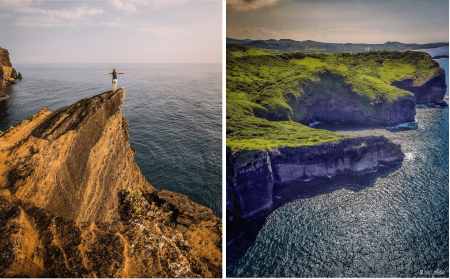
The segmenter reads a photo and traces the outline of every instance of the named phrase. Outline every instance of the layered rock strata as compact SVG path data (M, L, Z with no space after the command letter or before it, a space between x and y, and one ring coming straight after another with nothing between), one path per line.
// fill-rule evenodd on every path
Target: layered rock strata
M192 202L184 195L164 190L158 191L143 176L134 160L135 151L130 148L127 129L128 121L122 117L121 109L125 96L125 91L122 87L114 93L110 91L76 103L53 112L44 109L18 125L0 134L0 225L3 237L0 243L3 253L0 257L0 276L5 277L199 277L221 277L221 228L220 219L215 217L210 209ZM140 193L132 201L128 199L136 193Z
M342 139L336 142L329 142L316 145L293 147L281 147L276 150L240 150L234 153L228 148L227 153L227 210L245 219L249 219L264 211L272 209L274 188L300 180L306 180L319 177L330 177L344 173L376 171L382 165L391 165L401 163L404 155L399 145L393 143L382 137L372 136L368 137Z

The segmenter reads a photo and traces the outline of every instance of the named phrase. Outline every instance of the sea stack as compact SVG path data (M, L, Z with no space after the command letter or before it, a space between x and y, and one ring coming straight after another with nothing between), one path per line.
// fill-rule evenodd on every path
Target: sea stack
M189 200L187 196L169 191L156 189L147 181L134 161L135 150L130 148L127 119L122 118L121 107L125 98L125 89L121 88L114 93L109 91L90 98L85 98L70 106L51 112L46 108L14 127L0 134L0 225L2 233L0 244L5 260L0 261L0 276L5 277L221 277L221 220L213 215L212 210Z

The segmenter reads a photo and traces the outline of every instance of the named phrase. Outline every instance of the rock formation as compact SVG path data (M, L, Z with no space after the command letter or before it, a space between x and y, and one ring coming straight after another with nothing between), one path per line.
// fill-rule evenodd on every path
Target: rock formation
M443 100L445 96L447 89L445 71L441 69L429 80L421 85L415 85L413 79L406 79L399 81L395 81L391 83L398 88L409 91L415 94L415 98L416 104L432 105L436 105L447 106L448 104Z
M9 54L8 50L1 48L0 49L0 63L1 67L0 72L0 99L6 97L5 92L5 86L8 84L17 83L16 79L21 77L21 75L18 76L10 61Z
M130 148L127 129L128 121L122 117L121 106L126 95L123 87L114 93L110 91L76 103L53 112L44 109L18 125L0 134L0 225L3 236L0 243L3 253L0 257L0 276L5 277L199 277L221 277L221 220L215 217L210 209L192 202L184 195L164 190L158 191L145 179L134 161L135 151Z
M0 67L0 99L5 98L6 96L5 91L6 81L4 79L4 74L3 67Z
M11 74L10 78L17 79L18 77L16 70L13 68L12 67Z
M329 142L316 145L293 147L282 147L275 150L240 150L234 153L228 147L227 152L227 210L244 219L249 219L263 211L271 209L273 201L273 189L300 180L305 180L318 177L330 177L343 173L376 171L380 165L391 165L401 163L404 155L399 145L393 143L382 137L369 136L371 137L349 138L340 140L336 142Z
M358 123L370 125L393 126L401 123L410 122L414 122L415 110L415 101L414 96L408 95L389 102L383 102L375 103L353 91L351 85L347 84L342 76L326 72L318 74L318 81L309 82L301 85L305 93L300 97L296 97L290 93L288 103L293 110L286 109L274 111L272 110L256 110L255 115L272 121L286 121L290 119L303 124L308 125L317 121ZM427 88L436 83L432 79L422 86ZM444 75L444 87L439 83L439 88L444 88L444 95L446 87ZM439 99L442 101L443 96Z

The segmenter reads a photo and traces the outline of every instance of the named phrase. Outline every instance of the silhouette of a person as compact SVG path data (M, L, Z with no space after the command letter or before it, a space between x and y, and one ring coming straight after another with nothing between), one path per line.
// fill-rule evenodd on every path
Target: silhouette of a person
M113 94L116 91L117 87L118 80L117 77L118 74L123 74L124 76L124 73L120 72L116 72L116 69L113 69L113 72L109 73L105 73L104 75L112 74L112 78L113 90Z

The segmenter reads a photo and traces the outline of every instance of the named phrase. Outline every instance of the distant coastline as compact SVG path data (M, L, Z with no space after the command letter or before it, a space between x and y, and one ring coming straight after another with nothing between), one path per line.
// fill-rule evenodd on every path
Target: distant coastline
M273 39L265 40L235 39L227 37L225 42L228 44L237 44L249 47L261 49L270 50L276 53L301 52L306 54L313 53L341 53L345 52L356 53L375 51L399 51L416 50L436 48L450 45L448 42L441 42L422 44L415 44L417 43L408 44L397 42L387 42L383 44L345 43L326 43L309 40L301 41L297 41L289 39L283 39L277 40Z

